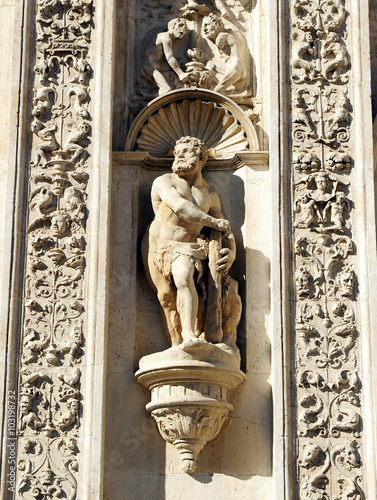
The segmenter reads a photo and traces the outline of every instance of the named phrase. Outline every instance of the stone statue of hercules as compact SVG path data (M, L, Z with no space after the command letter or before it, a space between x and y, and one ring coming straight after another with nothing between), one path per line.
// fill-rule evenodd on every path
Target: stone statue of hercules
M162 318L165 330L173 346L183 343L197 342L203 325L203 313L199 305L198 293L205 288L202 277L208 254L209 238L203 236L202 232L206 227L213 229L212 233L222 236L222 246L215 264L216 272L226 275L235 258L235 240L228 220L224 219L219 196L209 185L202 176L201 171L206 162L208 155L207 147L201 140L188 136L177 140L174 150L173 172L162 175L153 182L151 193L152 204L155 216L144 237L142 247L144 265L149 282L156 292L162 308Z

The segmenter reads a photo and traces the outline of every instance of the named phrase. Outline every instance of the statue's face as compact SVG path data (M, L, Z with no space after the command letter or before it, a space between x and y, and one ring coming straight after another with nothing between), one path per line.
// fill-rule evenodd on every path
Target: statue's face
M200 155L197 147L195 147L193 143L185 143L175 146L175 158L172 166L173 172L181 174L186 174L192 173L196 170L201 168L202 164L200 159Z
M302 273L298 273L295 279L297 292L300 294L304 294L309 293L310 288L309 287L309 276L306 274Z
M203 21L202 27L202 31L205 37L210 38L212 38L216 36L217 32L217 28L215 24L211 19L207 18L206 17Z
M186 35L187 31L187 27L186 24L184 20L177 20L175 24L171 27L171 31L175 39L181 39Z
M89 125L87 123L83 122L82 122L79 127L82 132L88 133L89 131Z
M51 223L51 227L53 236L61 236L65 232L67 227L67 223L65 217L62 215L57 215L52 218Z
M78 410L78 402L75 400L71 401L70 401L67 406L74 412L77 412Z

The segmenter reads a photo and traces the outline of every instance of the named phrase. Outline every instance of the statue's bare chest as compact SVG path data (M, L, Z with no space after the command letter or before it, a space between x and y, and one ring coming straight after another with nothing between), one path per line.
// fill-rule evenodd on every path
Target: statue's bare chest
M211 195L208 187L202 186L189 186L186 182L184 186L184 184L177 186L177 189L184 198L193 203L197 206L203 211L207 213L210 208L211 204Z

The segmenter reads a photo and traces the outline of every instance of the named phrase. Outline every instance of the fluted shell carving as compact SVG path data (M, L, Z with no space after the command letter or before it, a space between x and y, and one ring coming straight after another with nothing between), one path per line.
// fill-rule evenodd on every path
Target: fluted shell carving
M214 102L204 102L200 100L192 100L186 99L180 102L173 102L169 106L161 108L153 115L149 119L147 123L142 129L137 141L137 151L148 151L153 157L162 157L171 155L176 141L183 136L189 136L197 137L207 144L207 148L216 150L216 155L222 155L239 151L244 151L249 149L248 141L239 121L227 110L219 107Z

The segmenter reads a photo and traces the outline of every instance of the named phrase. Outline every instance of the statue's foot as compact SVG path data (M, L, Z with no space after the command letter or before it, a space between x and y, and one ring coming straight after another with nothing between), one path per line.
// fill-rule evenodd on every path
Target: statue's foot
M184 337L183 341L180 345L181 348L189 347L195 345L205 342L205 341L202 340L195 336L193 337L189 336L191 337Z

